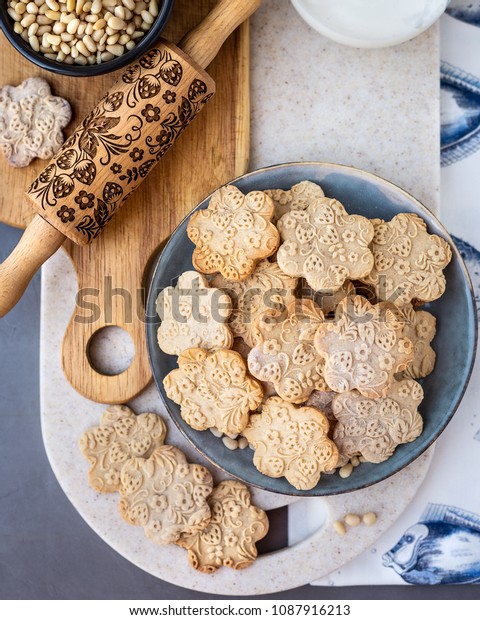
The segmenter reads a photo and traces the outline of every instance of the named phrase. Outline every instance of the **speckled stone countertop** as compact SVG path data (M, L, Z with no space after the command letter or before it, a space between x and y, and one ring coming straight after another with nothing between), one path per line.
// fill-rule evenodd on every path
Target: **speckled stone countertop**
M384 50L356 50L330 42L309 28L298 16L287 0L264 0L261 8L252 19L251 38L252 44L252 128L251 169L289 161L329 161L357 166L385 177L411 192L432 210L438 209L439 167L439 111L438 30L435 26L412 42ZM147 571L185 587L211 592L248 595L277 591L306 583L327 573L357 555L384 532L411 500L429 465L431 452L424 456L402 473L370 489L325 501L325 524L347 509L370 508L386 497L396 498L375 527L357 533L340 545L332 528L324 528L300 544L261 558L253 568L238 574L201 575L189 568L181 550L175 547L160 550L146 540L140 528L132 528L123 523L116 512L114 498L95 494L88 486L86 479L87 465L79 453L76 442L82 431L96 422L104 407L86 400L71 388L62 373L60 361L61 341L74 305L75 277L66 255L59 253L42 269L41 383L42 428L46 449L54 471L62 487L81 515L114 548ZM131 404L136 411L164 411L155 390L153 386ZM285 498L255 491L255 500L265 509L284 504ZM120 345L106 339L105 355L110 366L115 366L111 358L129 356ZM171 423L169 440L179 445L191 459L195 455ZM332 550L335 560L323 559L317 550L326 546ZM82 413L81 428L72 411ZM268 584L261 576L268 573Z

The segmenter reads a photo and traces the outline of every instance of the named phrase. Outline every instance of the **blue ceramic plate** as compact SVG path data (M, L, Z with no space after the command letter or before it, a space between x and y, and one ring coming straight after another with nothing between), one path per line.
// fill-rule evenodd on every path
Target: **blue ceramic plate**
M155 301L159 292L176 281L181 272L192 269L191 257L194 247L186 233L188 217L176 229L159 258L153 277L147 303L147 335L149 354L154 377L161 396L173 420L195 447L210 461L230 474L249 484L274 492L291 495L322 496L349 492L377 483L404 468L428 448L445 428L459 405L469 380L474 360L477 338L476 309L470 281L465 265L451 238L432 213L409 194L391 183L370 173L341 165L321 163L291 163L258 170L240 177L232 182L243 192L273 188L287 189L304 179L319 183L327 196L340 200L348 212L374 218L389 220L401 211L419 214L427 222L429 232L441 235L452 244L453 258L445 272L447 283L446 293L436 302L423 306L437 317L437 334L433 344L438 356L434 372L422 382L426 397L419 408L425 422L423 433L415 442L399 446L390 460L380 464L361 464L348 479L341 479L338 474L323 476L316 487L308 491L297 491L283 478L273 479L262 474L254 467L251 449L231 451L208 431L195 431L183 421L180 415L180 407L166 397L162 381L166 374L177 367L176 357L167 355L159 349L156 335L160 320L155 315ZM195 210L206 208L211 197L207 197Z

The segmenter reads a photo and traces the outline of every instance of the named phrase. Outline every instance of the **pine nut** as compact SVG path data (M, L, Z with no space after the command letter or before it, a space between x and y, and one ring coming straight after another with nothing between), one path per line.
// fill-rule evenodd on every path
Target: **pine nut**
M27 28L32 24L35 22L35 16L32 14L28 14L20 21L21 25L25 28Z
M73 18L67 25L67 32L71 34L75 34L77 31L79 24L80 26L80 20L77 18Z
M240 437L238 440L238 445L239 449L245 449L248 445L248 440L244 437Z
M225 436L222 439L222 441L227 448L231 450L234 450L238 448L238 442L234 439L229 438L231 437Z
M57 11L47 10L44 15L53 21L56 21L60 19L61 13Z
M361 519L359 515L355 514L350 514L350 513L346 515L345 514L344 520L347 525L352 526L357 526L361 523Z
M45 57L51 60L56 60L56 54L48 53L44 53Z
M35 52L39 52L40 50L40 44L38 39L37 36L33 35L30 35L28 39L30 45Z
M106 62L114 59L115 56L109 52L104 51L104 52L101 53L101 56L102 62Z
M141 16L143 20L143 22L145 22L150 25L153 23L154 19L154 17L147 11L145 10L141 12Z
M340 477L343 478L348 478L351 474L353 470L353 466L351 463L347 463L347 464L340 468L339 473Z
M362 519L364 524L368 526L370 526L376 523L377 519L377 515L373 512L369 512L365 514L364 514Z
M123 46L119 44L114 44L116 45L107 45L106 47L107 51L108 51L116 56L120 56L123 55L124 51L124 46Z
M151 0L149 6L148 10L150 14L154 17L157 17L159 12L157 0Z
M360 463L360 461L357 456L353 456L351 459L351 464L354 466L352 467L357 467Z
M8 16L12 19L14 31L27 41L34 52L43 54L60 62L83 65L105 62L135 48L139 39L143 38L159 14L159 0L6 0ZM241 438L233 437L226 438L238 443Z
M220 431L215 427L211 427L209 430L214 436L218 438L222 437L223 433Z
M346 529L344 523L341 521L338 520L333 523L333 526L335 530L340 536L344 536L346 533Z

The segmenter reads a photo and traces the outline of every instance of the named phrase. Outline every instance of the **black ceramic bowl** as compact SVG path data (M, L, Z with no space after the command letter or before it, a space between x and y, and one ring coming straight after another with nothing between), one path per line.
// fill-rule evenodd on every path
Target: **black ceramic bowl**
M154 45L167 23L173 7L174 0L159 0L159 13L149 30L134 49L126 52L121 56L100 64L90 65L70 65L46 58L42 53L34 51L26 40L14 31L14 22L7 12L8 6L7 0L3 0L0 4L0 25L9 42L26 58L33 63L43 69L59 74L77 77L88 77L113 72L126 66L134 61Z
M269 478L258 471L253 464L253 453L250 449L230 451L221 440L206 431L195 431L181 418L179 406L166 396L162 378L177 366L177 357L162 353L157 342L157 332L160 321L155 312L155 300L161 290L175 282L181 273L192 268L191 258L194 246L186 234L189 215L174 232L159 258L152 280L147 306L147 341L153 374L161 396L172 419L187 438L206 458L230 474L249 484L274 492L290 495L323 496L355 491L378 482L401 470L417 458L435 441L451 419L461 400L469 380L475 356L477 337L476 307L468 272L460 254L448 233L432 213L412 196L393 184L370 173L342 165L310 162L279 165L255 171L238 178L232 183L244 192L274 188L286 189L305 179L319 183L327 195L336 198L342 202L349 213L355 213L371 218L380 217L390 221L397 213L408 212L417 214L427 222L429 232L440 235L451 244L453 257L444 273L447 281L446 293L439 299L422 307L437 317L437 333L433 343L437 356L434 372L421 382L425 395L419 409L424 421L423 433L412 443L400 445L391 458L380 464L362 463L349 478L343 479L337 474L323 476L317 486L308 491L298 491L283 478ZM211 197L207 197L195 210L206 208Z

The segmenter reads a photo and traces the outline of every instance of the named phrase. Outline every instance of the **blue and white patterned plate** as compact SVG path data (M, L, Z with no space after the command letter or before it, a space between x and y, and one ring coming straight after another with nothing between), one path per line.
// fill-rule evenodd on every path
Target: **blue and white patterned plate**
M453 258L446 270L447 288L441 299L424 307L437 317L437 335L433 343L438 357L434 372L422 382L426 397L419 408L424 420L424 431L416 441L398 447L393 456L387 461L377 465L365 463L355 469L355 475L343 480L336 474L322 477L318 485L310 491L297 491L283 478L273 479L262 474L253 466L252 453L249 449L229 451L220 440L207 431L199 432L187 425L181 417L179 406L166 397L162 381L166 374L177 367L176 357L167 355L160 350L157 343L158 318L155 312L155 301L159 292L173 283L183 271L192 269L191 257L194 247L186 233L188 217L179 225L161 254L154 273L147 303L147 337L150 360L155 381L166 407L175 423L195 447L208 459L223 470L249 484L271 491L290 495L321 496L350 492L368 486L388 477L409 464L431 445L451 419L464 393L472 370L477 340L476 306L468 273L460 254L447 232L431 212L409 194L393 184L370 173L342 165L323 163L291 163L261 169L238 178L232 183L244 192L274 188L288 189L296 183L306 179L319 183L327 195L341 200L348 212L389 220L401 211L419 214L427 223L429 232L441 235L452 244ZM207 208L209 196L194 210Z

